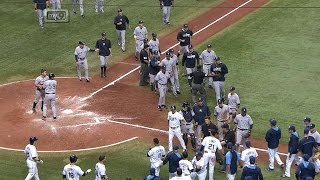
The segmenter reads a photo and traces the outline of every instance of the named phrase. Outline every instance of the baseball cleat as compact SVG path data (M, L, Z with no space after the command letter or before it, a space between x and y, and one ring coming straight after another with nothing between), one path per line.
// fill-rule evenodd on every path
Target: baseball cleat
M125 52L125 48L121 48L122 52Z
M181 94L181 92L179 91L175 91L178 93L176 94Z
M170 22L166 22L167 25L170 25Z
M162 111L162 108L159 104L158 109L160 111Z
M82 78L79 78L79 81L82 81Z
M285 164L281 164L280 166L282 170L283 169L285 168Z
M98 13L98 9L96 9L95 12Z
M44 121L46 121L46 116L43 116L42 119Z
M53 117L54 120L58 119L56 118L58 117Z
M284 174L280 177L285 178L291 178L289 177Z
M36 113L36 109L34 108L32 108L33 113Z
M76 11L73 11L74 14L76 14Z
M86 79L86 82L90 82L90 80L88 79Z
M86 16L82 15L80 16L83 18Z
M268 167L266 170L270 172L274 171L275 170Z

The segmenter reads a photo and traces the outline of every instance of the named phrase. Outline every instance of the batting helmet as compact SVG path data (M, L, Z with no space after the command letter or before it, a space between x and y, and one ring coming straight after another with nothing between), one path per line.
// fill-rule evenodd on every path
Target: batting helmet
M35 144L33 143L39 139L35 136L33 136L29 138L30 145L31 144Z
M168 52L167 51L165 55L169 57L170 57L171 54Z
M190 103L188 101L184 101L186 102L183 102L182 107L189 107Z
M69 158L70 162L73 163L77 162L78 157L75 155L71 155Z
M50 73L49 76L50 79L55 77L55 74L54 73Z

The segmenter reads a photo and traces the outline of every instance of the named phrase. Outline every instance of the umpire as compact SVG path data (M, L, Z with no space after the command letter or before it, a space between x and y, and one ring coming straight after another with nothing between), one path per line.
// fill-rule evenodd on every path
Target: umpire
M200 93L200 97L205 100L206 98L206 92L203 85L203 81L206 76L206 74L205 73L201 71L201 67L199 64L196 71L189 74L188 75L188 76L192 77L193 81L191 89L192 97L193 102L196 103L196 95L198 91Z
M149 57L149 53L148 48L149 50L149 45L145 44L144 47L145 48L141 50L140 54L141 70L140 81L139 85L141 86L145 86L148 85L148 77L149 73L148 71Z
M216 95L216 101L219 99L224 99L224 88L225 76L228 72L228 69L226 65L220 61L220 57L217 57L215 63L211 65L211 70L213 78L213 84Z

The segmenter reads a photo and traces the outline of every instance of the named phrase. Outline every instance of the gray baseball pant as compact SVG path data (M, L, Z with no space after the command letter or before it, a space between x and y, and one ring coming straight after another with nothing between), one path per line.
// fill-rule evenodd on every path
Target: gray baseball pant
M180 91L180 86L179 82L178 71L175 69L173 72L174 79L174 83L176 88L176 91Z
M99 56L100 58L100 66L103 67L107 67L108 61L109 56Z
M159 83L158 82L158 87L159 93L160 97L159 95L159 100L158 104L159 106L164 105L165 105L165 97L167 89L167 85L163 85Z
M165 6L162 8L163 12L163 22L165 23L169 22L170 16L171 6Z
M177 94L176 86L175 81L175 79L173 75L172 76L172 72L165 71L167 72L165 73L171 73L169 80L170 80L171 86L172 91L174 96L178 95Z
M56 109L55 105L56 101L56 97L55 94L46 94L45 96L43 110L43 116L45 116L46 118L47 114L47 105L50 103L52 109L53 117L56 117Z
M81 15L85 14L84 13L83 4L83 0L72 0L73 10L73 12L76 12L76 8L77 4L79 4L80 14Z
M116 30L116 31L118 38L118 43L124 51L125 49L125 36L126 30Z
M216 102L219 98L220 99L224 97L224 81L213 81L213 84L216 95Z
M46 11L45 9L41 10L43 9L37 9L37 13L39 25L41 27L45 26L44 25L44 18Z
M88 70L88 66L87 59L83 60L78 60L77 65L77 74L79 79L81 79L82 75L81 77L81 67L83 67L85 72L85 79L89 80L87 79L89 79Z
M210 74L210 70L211 66L210 64L203 64L203 71L206 75ZM213 86L213 78L212 77L208 77L208 81L207 79L208 83L208 85L211 86Z
M201 146L201 137L202 129L202 125L198 125L196 129L196 133L197 145L200 146Z
M102 13L104 10L104 0L94 0L94 6L96 11L100 10Z
M34 103L38 103L41 97L42 101L44 101L45 94L44 90L36 90L35 95Z

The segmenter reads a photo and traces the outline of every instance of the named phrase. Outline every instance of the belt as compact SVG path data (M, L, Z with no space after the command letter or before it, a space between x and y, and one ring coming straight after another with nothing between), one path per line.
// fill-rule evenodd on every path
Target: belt
M161 85L166 85L168 84L164 84L158 83Z
M238 130L245 131L246 130L250 130L248 129L242 129L238 128Z
M227 122L224 120L220 121L218 122Z
M79 58L79 60L85 60L85 58Z
M45 93L48 94L56 94L54 93Z
M213 151L203 151L206 153L216 153Z
M176 127L169 127L172 129L176 129L180 127L178 126Z
M193 123L186 123L186 125L191 125Z
M212 65L210 64L203 64L206 65Z

